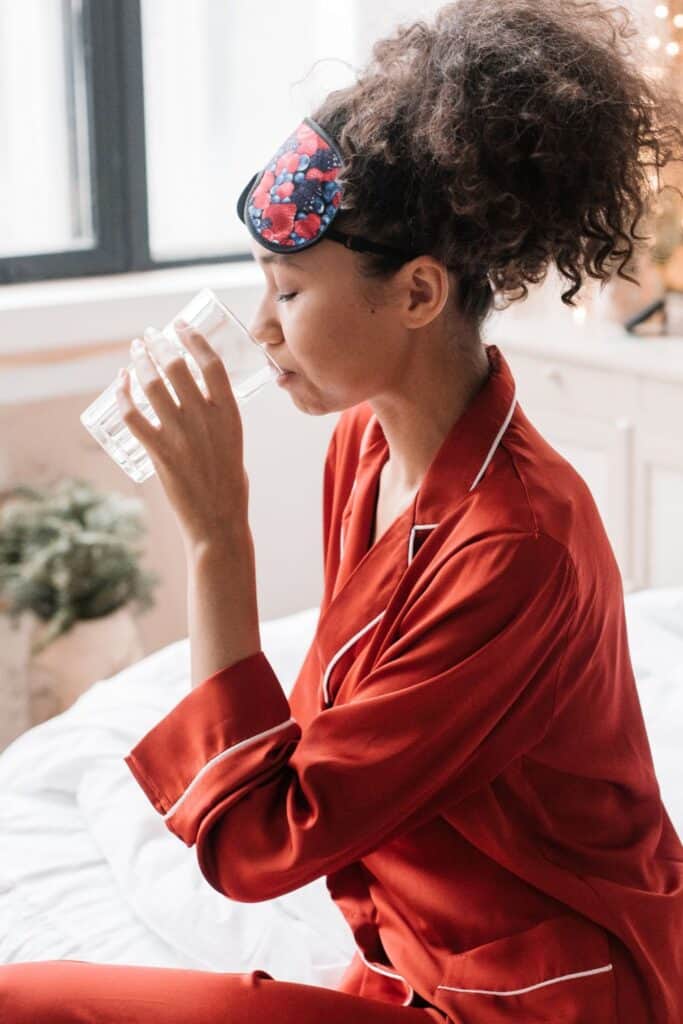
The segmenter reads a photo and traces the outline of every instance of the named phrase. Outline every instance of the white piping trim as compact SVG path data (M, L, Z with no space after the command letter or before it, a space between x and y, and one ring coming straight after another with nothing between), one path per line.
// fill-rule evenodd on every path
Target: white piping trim
M485 472L508 426L513 415L516 403L516 388L512 400L505 418L478 473L469 489L470 492L475 488ZM327 686L329 676L336 662L345 652L362 634L373 626L383 616L384 610L378 617L364 627L342 647L336 653L326 668L322 683L324 703L329 706L329 696ZM414 555L414 544L416 531L422 529L432 529L438 526L438 522L431 524L414 524L410 531L408 545L408 565L412 562ZM364 449L365 442L370 430L372 422L377 417L373 414L368 421L362 437L359 452L359 462ZM340 524L340 562L343 556L344 537L343 530L343 524ZM356 479L354 478L351 495L356 485Z
M515 386L513 398L505 418L473 482L469 488L470 493L477 486L492 459L499 444L513 416L517 399ZM414 536L414 530L432 528L440 524L428 524L426 525L415 525L411 530L408 549L408 565L413 558ZM376 417L373 413L367 424L361 442L359 454L359 460L363 453L365 443L372 423ZM340 562L343 555L343 546L344 542L343 527L340 526ZM356 479L354 479L351 495L355 489Z
M181 795L167 812L163 816L164 821L172 817L183 802L204 775L216 764L221 762L230 755L264 737L268 736L288 727L292 723L297 721L291 717L289 719L267 730L238 742L210 759L200 770Z
M596 969L559 976L521 989L503 991L460 988L444 985L438 985L437 988L444 989L460 993L478 994L498 996L514 996L522 994L547 986L561 982L612 971L614 966L610 962L609 964Z
M410 564L414 556L414 547L415 531L420 530L432 529L438 526L440 523L433 523L431 524L415 524L411 529L408 546L408 564Z
M475 488L486 470L494 454L511 419L514 412L516 401L516 389L512 401L506 416L476 477L469 489L470 492Z
M368 968L382 975L401 981L409 989L409 995L402 1005L407 1006L411 1004L414 994L414 989L400 974L393 972L382 966L373 964L367 960L362 951L356 944L356 947L362 960Z
M334 655L328 664L324 674L322 683L324 703L329 704L328 682L330 674L335 664L343 655L360 637L377 623L385 613L385 609L370 622L363 627L340 648Z

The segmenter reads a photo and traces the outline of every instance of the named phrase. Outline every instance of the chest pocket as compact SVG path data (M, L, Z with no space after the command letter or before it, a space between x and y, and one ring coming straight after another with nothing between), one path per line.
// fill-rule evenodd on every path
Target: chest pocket
M523 931L451 956L447 961L442 981L434 991L433 1002L456 1021L484 1021L488 1024L507 1024L514 1019L529 1024L544 1024L551 1021L566 1024L617 1024L614 976L607 935L600 927L574 913L550 919Z

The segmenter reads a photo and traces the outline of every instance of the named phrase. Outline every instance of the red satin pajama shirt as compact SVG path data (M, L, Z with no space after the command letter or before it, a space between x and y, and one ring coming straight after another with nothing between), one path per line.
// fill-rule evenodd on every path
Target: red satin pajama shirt
M499 348L487 347L491 375L446 436L413 501L370 548L379 474L389 455L385 434L367 402L342 413L326 453L323 500L325 585L316 632L288 701L263 651L220 670L194 689L135 746L125 761L169 829L196 852L202 872L213 888L240 902L269 900L322 876L353 933L358 949L337 991L279 982L261 971L228 975L54 962L0 967L0 1002L30 1001L30 977L51 992L51 1003L99 1008L92 1017L26 1010L20 1021L125 1021L140 999L142 1021L243 1022L277 1017L284 1022L508 1024L679 1024L683 1019L683 848L661 801L630 662L620 573L593 498L581 477L537 432L516 400L514 378ZM113 1010L101 995L126 977ZM164 998L163 976L175 978L172 998Z

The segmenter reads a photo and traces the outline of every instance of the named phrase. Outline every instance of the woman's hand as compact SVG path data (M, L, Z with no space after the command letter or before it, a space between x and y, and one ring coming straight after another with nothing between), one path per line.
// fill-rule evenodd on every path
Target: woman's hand
M197 362L209 392L206 399L194 379L184 358L160 331L145 331L145 343L136 350L137 339L131 344L131 353L138 380L160 422L158 428L152 424L133 401L128 372L119 371L116 395L124 424L146 449L177 518L187 552L221 541L225 544L233 535L237 544L248 529L248 480L243 463L243 440L241 416L223 361L201 333L176 320L175 326L181 341ZM159 374L150 354L170 381L180 401L177 405Z

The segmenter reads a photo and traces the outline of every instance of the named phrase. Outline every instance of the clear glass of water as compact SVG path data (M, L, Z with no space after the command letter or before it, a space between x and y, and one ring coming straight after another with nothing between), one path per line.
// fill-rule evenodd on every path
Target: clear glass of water
M237 402L243 404L267 384L277 379L282 373L281 369L251 336L244 325L216 296L210 289L202 289L161 331L178 349L184 357L193 376L204 396L208 394L201 370L193 357L182 344L173 325L176 318L181 318L205 336L224 363ZM154 475L155 469L145 449L123 422L116 399L116 381L114 381L81 414L80 421L104 449L135 482L140 483ZM138 408L155 426L159 426L159 419L143 391L131 361L128 365L132 396ZM157 369L177 405L181 404L170 381L157 363Z

